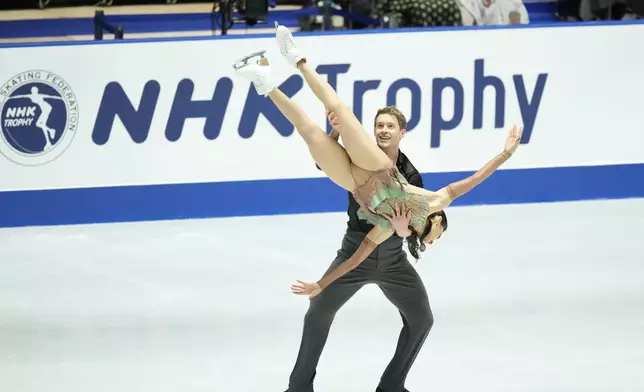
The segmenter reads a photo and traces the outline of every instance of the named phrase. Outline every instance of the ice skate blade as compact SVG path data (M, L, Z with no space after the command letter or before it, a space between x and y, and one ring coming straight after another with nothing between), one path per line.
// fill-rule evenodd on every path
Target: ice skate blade
M236 71L248 65L253 64L257 64L266 58L265 54L267 50L263 50L248 55L236 60L233 64L233 67ZM256 61L251 61L252 59L256 59Z

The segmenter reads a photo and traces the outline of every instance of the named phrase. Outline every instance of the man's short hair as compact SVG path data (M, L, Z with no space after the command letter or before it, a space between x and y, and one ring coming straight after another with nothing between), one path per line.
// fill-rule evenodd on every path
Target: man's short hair
M387 106L378 110L374 118L374 127L377 119L381 114L388 114L393 116L397 119L400 129L406 129L407 125L407 121L404 115L399 109L394 106Z

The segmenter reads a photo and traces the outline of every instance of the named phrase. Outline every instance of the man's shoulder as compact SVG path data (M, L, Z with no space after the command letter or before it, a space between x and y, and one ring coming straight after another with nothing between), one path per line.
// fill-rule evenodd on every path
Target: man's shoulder
M411 161L405 153L401 150L400 149L398 153L397 164L399 166L405 166L409 165L409 166L413 167L413 165Z
M404 175L409 174L416 174L419 172L418 171L409 158L401 151L399 151L397 165L399 169Z

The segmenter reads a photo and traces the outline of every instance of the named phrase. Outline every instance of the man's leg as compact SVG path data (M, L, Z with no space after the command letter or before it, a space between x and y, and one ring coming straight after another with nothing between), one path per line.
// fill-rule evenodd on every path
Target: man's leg
M392 359L383 374L377 392L401 392L405 391L404 385L408 374L433 325L433 316L430 306L427 293L423 283L417 272L407 259L405 254L390 264L383 265L383 270L378 273L378 283L385 296L397 307L401 315L403 323L395 353Z
M367 259L359 266L334 282L311 300L309 308L305 316L301 344L296 362L290 376L288 392L313 392L313 383L316 373L316 369L323 350L333 321L337 312L369 279L375 272L375 260ZM343 248L339 251L337 256L328 269L327 273L334 269L348 259L353 253L364 236L352 236L348 233L343 242Z

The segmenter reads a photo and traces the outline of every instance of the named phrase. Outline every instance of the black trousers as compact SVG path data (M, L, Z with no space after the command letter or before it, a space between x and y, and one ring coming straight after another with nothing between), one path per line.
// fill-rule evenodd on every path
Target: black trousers
M395 353L381 378L378 391L387 392L403 392L406 377L422 346L433 324L433 317L424 285L420 277L408 260L406 254L402 249L402 239L393 236L382 244L359 266L334 282L321 293L312 299L308 310L304 318L303 334L297 360L290 376L288 392L313 392L313 383L316 373L316 369L336 313L363 285L370 283L376 283L390 302L398 308L403 324ZM329 269L333 269L351 256L365 237L364 233L348 231L343 239L342 246Z

